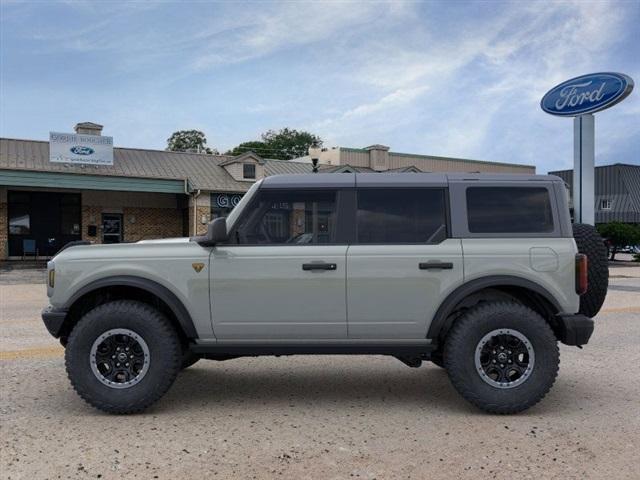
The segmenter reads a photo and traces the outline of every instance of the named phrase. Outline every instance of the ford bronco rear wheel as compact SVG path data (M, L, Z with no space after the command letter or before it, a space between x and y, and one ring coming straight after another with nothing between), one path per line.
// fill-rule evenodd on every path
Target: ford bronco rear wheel
M445 341L444 352L444 364L453 385L465 399L487 412L503 414L516 413L527 409L542 399L551 388L557 375L559 363L559 352L556 338L547 322L537 313L521 304L513 302L496 302L480 305L469 310L454 324Z
M127 300L121 300L100 305L84 315L74 327L69 337L65 353L66 369L72 386L87 403L106 412L124 414L142 411L160 398L170 388L182 364L182 351L177 333L172 325L159 311L144 303Z

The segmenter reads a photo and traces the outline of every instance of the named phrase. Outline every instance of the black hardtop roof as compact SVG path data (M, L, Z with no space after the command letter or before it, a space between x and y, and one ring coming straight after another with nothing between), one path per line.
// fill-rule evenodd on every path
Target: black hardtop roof
M265 178L261 184L261 188L336 188L361 187L397 187L446 186L452 182L497 182L506 181L513 182L536 181L545 181L562 182L561 178L551 175L516 174L480 173L416 173L321 173L274 175Z

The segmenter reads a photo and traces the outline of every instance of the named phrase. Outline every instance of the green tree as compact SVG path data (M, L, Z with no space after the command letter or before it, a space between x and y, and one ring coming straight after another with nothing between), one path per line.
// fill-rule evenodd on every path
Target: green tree
M613 261L618 250L628 245L635 245L640 243L640 227L633 225L620 222L609 222L611 223L597 225L597 228L600 234L609 241L611 248L611 255L610 259Z
M207 142L204 132L197 130L181 130L173 133L169 139L167 139L167 150L169 151L205 153L210 154L219 153L206 146Z
M230 155L237 155L250 150L263 157L269 158L286 160L307 155L309 147L314 146L321 146L323 142L320 137L305 131L298 131L294 129L284 128L278 131L270 130L261 135L261 141L255 141L245 142L232 149L226 153Z
M266 157L271 158L267 153L268 151L265 146L264 142L258 141L251 141L247 142L244 142L230 150L225 153L227 155L231 155L236 156L251 151L262 157Z
M268 148L275 152L275 156L271 158L290 159L307 155L309 147L314 146L322 146L322 140L317 136L305 131L298 131L294 129L284 128L276 132L271 129L262 135L262 140Z

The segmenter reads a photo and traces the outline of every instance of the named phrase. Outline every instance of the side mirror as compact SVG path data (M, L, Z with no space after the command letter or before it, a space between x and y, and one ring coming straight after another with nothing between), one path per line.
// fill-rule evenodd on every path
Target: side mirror
M193 237L192 240L203 246L213 246L218 243L226 241L228 238L227 226L225 217L220 217L211 222L207 226L207 231L206 235Z
M226 241L228 239L228 235L226 221L226 217L220 217L209 223L208 226L207 236L212 243L214 244Z

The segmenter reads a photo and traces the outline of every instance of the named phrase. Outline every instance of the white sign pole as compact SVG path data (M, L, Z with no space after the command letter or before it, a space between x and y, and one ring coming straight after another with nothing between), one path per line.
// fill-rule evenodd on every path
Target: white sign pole
M573 192L574 222L595 225L595 216L594 212L595 206L594 184L595 176L595 151L594 146L595 140L594 117L591 113L574 117L574 158L573 181Z

